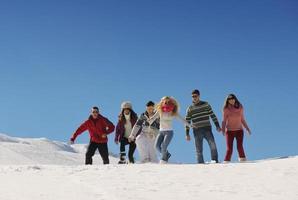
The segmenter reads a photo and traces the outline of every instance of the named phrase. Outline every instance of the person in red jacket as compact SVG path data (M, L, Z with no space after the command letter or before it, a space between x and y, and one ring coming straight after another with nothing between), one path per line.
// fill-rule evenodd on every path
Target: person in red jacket
M88 148L87 148L85 164L88 165L92 165L92 158L94 155L97 149L98 149L101 156L104 164L109 164L109 159L108 144L107 146L108 139L107 135L113 132L115 128L115 127L112 122L111 122L106 118L99 114L99 110L98 107L93 107L91 111L91 114L88 120L85 121L76 131L73 135L70 140L71 144L74 144L74 142L78 135L82 134L84 131L88 130L90 135L90 142Z

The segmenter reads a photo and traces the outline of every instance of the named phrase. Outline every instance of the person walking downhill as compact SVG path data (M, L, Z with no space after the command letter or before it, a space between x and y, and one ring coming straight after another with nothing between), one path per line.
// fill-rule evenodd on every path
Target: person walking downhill
M228 95L224 103L223 111L223 115L222 130L224 136L226 137L227 149L224 161L226 163L231 161L231 158L233 150L233 144L234 138L236 138L237 144L237 148L239 156L239 161L241 162L246 161L246 158L243 146L243 140L244 136L243 125L247 131L250 136L251 132L248 126L244 117L244 109L242 105L234 94L229 94L231 95Z
M107 146L108 139L107 135L113 132L115 128L115 127L112 122L111 122L106 118L99 114L99 110L98 107L93 107L91 111L91 115L89 117L76 131L71 138L69 142L73 145L78 135L82 134L84 131L88 130L90 135L90 141L89 145L87 149L85 163L87 165L92 165L92 158L94 155L97 149L98 149L104 164L109 164L109 159L108 144Z
M132 104L129 102L123 102L121 105L121 112L119 116L119 120L117 126L116 125L115 143L118 144L120 143L120 159L119 164L126 164L126 155L125 146L129 144L129 148L128 155L129 163L133 163L135 162L134 158L134 154L136 147L136 145L134 141L128 141L128 139L131 134L132 129L136 122L138 118L136 113L134 112L132 108Z
M156 138L159 132L160 123L158 118L150 124L146 121L155 114L155 106L154 102L150 101L146 104L146 112L145 112L140 116L132 130L131 134L129 138L130 141L134 141L136 137L136 143L140 158L140 162L143 163L151 162L152 163L157 163L158 161L155 146L154 146Z
M158 118L160 118L160 131L156 139L155 146L155 147L160 154L161 152L161 158L160 163L162 164L166 164L171 156L167 149L173 137L174 133L172 124L174 119L176 118L180 120L185 124L190 127L192 127L192 125L187 122L184 118L180 116L179 111L179 105L177 101L172 97L164 96L161 100L157 106L157 112L151 117L146 121L148 121L150 125Z
M218 132L222 131L221 130L220 125L217 118L212 109L212 108L208 102L200 100L200 91L196 89L192 91L192 96L193 104L187 108L186 121L187 119L188 123L192 123L195 127L193 131L195 141L197 161L200 164L204 163L203 152L203 139L206 139L209 145L211 152L211 162L215 162L218 163L218 153L210 121L210 117L212 119L215 125ZM191 138L189 132L190 132L190 128L186 126L186 140L190 142Z

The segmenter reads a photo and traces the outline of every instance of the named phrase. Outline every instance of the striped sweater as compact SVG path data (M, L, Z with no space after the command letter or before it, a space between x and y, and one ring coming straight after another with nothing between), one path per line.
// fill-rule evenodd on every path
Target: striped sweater
M187 110L186 120L190 123L192 122L193 126L197 128L211 127L210 118L211 117L216 127L219 128L220 126L217 118L208 102L202 101L199 102L199 103L189 106ZM190 128L186 126L186 135L189 135Z

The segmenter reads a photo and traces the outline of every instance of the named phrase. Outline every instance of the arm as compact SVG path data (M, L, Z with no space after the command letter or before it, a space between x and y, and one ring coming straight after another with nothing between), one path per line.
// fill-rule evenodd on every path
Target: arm
M244 111L242 107L241 116L241 121L246 130L250 133L250 130L248 126L244 116Z
M71 138L71 140L70 138L71 142L74 142L78 135L82 134L82 133L88 129L88 124L87 126L88 121L89 120L86 121L82 124L80 126L75 132Z
M143 124L143 123L145 119L141 116L140 116L133 128L131 133L129 137L134 138L132 139L136 138L137 134L141 131Z
M213 121L217 129L220 129L220 126L217 118L213 111L211 106L208 104L208 107L209 115Z
M149 124L152 124L154 121L160 117L160 113L157 111L154 115L147 120Z
M185 119L189 124L191 124L192 114L191 116L191 111L190 106L187 110L187 113ZM190 129L189 126L185 126L186 134L186 136L189 136Z
M119 120L116 127L115 139L114 140L116 144L119 142L121 133L121 123Z
M188 127L189 127L189 128L193 126L184 118L178 113L176 117L178 119L182 122Z
M108 134L112 133L115 129L115 127L113 123L106 118L104 118L105 125L104 129L105 127L105 131L107 135Z
M223 134L225 134L227 121L228 116L227 111L225 108L223 111L223 117L222 126L222 130Z

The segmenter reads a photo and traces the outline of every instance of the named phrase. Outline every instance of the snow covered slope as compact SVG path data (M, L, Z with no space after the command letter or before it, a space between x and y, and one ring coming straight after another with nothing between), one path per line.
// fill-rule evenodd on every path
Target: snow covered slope
M83 166L81 161L84 157L84 151L83 146L71 147L65 144L44 139L24 139L7 137L2 135L0 141L0 183L0 200L105 200L124 200L128 199L143 200L193 200L202 199L223 200L227 199L232 200L258 200L262 199L267 200L294 200L298 199L298 157L294 157L282 159L274 159L248 163L216 164L203 165L185 164L171 164L167 165L151 164L121 165L114 164L110 165L103 165ZM26 152L34 153L30 157Z
M40 164L63 165L77 165L84 164L85 159L86 145L78 144L73 145L69 145L64 143L55 141L51 141L45 138L29 138L27 139L11 137L0 133L0 165L6 165L11 164L16 165L23 164ZM99 155L95 155L94 160L95 164L102 163L101 159ZM111 163L116 163L116 158L110 156Z

